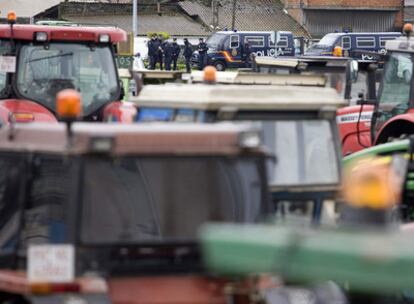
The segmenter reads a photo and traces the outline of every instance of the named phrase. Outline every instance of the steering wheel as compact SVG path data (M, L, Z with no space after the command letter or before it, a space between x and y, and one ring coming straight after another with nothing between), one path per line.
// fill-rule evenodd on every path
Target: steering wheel
M400 103L397 104L397 105L392 108L390 112L392 116L392 117L404 113L408 110L408 104Z

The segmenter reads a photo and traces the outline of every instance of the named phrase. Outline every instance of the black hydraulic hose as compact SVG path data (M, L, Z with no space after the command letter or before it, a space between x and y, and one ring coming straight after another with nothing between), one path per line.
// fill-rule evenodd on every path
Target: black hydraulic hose
M358 144L364 148L368 148L369 146L366 145L361 142L360 133L360 123L363 109L364 105L362 104L360 108L359 115L358 114L357 129L357 136Z

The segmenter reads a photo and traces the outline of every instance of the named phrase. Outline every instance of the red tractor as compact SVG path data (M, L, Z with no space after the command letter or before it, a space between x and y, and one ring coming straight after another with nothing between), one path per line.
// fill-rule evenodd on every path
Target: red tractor
M115 45L120 42L126 41L127 35L123 30L111 27L55 26L41 25L15 24L16 14L11 11L8 15L8 24L0 25L0 124L7 124L11 122L26 122L39 121L54 122L58 120L55 107L55 99L57 92L69 88L77 90L82 96L82 121L101 121L110 119L122 121L122 105L120 101L123 94L123 89L119 80L117 67L115 59Z
M405 27L404 30L408 35L392 41L387 41L386 48L385 62L383 75L379 90L378 98L367 98L367 100L360 100L357 105L346 107L337 111L337 121L342 143L342 149L344 156L370 146L387 142L394 138L400 138L410 134L414 134L414 92L413 88L414 38L410 38L409 33L411 33L412 26L410 27Z

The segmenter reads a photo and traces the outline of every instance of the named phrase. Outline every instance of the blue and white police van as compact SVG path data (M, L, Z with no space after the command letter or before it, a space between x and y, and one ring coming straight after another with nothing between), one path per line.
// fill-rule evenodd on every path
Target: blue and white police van
M382 54L386 53L385 45L386 41L396 39L403 34L399 32L371 32L349 33L330 33L326 35L316 44L307 49L304 56L333 56L334 49L338 46L342 48L343 56L347 57L351 57L355 59L370 60L374 58L368 54L373 52ZM367 51L367 54L364 54L363 51Z
M259 56L295 56L295 47L294 38L292 32L285 31L273 32L269 31L265 32L257 31L221 31L215 33L206 40L207 45L209 49L207 55L207 63L215 66L220 72L228 68L240 68L245 67L245 63L244 44L248 42L252 52ZM192 59L192 64L198 67L199 59L198 52L194 52ZM275 47L275 40L277 43Z

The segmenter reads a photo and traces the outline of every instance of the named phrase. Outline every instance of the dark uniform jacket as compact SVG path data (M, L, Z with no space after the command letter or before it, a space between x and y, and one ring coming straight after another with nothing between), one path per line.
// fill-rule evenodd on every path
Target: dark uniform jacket
M148 43L148 54L149 56L153 56L157 55L158 49L160 45L160 43L158 39L154 39L156 40L150 40Z
M202 42L198 44L198 52L201 54L206 54L208 50L207 44L204 42Z
M172 57L175 59L179 57L180 51L180 46L175 42L174 41L171 45L172 51Z
M184 57L188 59L192 57L193 52L192 45L190 43L186 43L184 49L184 54L183 52Z

